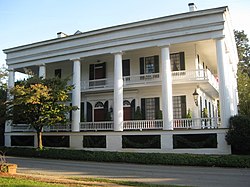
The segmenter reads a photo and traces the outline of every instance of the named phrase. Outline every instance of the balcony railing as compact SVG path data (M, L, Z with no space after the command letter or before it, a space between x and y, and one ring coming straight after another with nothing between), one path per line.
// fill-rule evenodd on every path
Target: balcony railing
M210 83L217 91L218 89L218 82L217 80L212 73L208 70L200 69L202 70L194 70L174 71L172 72L172 76L173 84L178 83L187 83L191 81L193 82L200 81L206 81ZM150 74L144 74L136 75L124 76L123 79L123 84L125 88L128 87L138 86L153 85L157 85L161 84L161 74L159 73L154 73ZM113 78L105 78L103 79L98 79L86 81L82 81L81 86L82 90L102 89L105 88L113 88L114 82Z
M80 125L80 130L83 131L90 131L105 130L113 130L114 128L113 121L105 121L101 122L81 122Z
M219 128L220 126L220 118L186 118L184 119L174 119L173 122L173 128L176 129L212 129ZM132 120L130 121L124 121L123 124L123 129L126 130L153 130L159 129L157 130L163 129L163 121L161 120ZM80 130L83 131L109 131L114 130L114 126L113 121L103 121L101 122L81 122L80 125ZM34 128L33 128L29 125L23 124L19 124L17 125L13 125L12 128L12 132L35 132ZM71 126L69 125L54 125L56 126L46 127L44 129L45 132L62 131L71 131Z
M138 75L124 76L123 79L124 87L131 85L141 84L145 85L146 84L150 84L158 82L162 81L161 80L160 73L152 73L150 74L142 74Z
M220 124L220 118L187 118L185 119L174 119L173 121L173 125L174 129L203 129L218 128Z
M132 121L124 121L123 124L123 129L126 130L137 130L154 129L162 129L163 127L163 121L161 120L134 120Z

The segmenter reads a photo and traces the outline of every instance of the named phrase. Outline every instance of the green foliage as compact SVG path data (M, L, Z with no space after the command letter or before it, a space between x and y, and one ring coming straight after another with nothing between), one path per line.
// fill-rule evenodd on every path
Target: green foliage
M49 183L45 182L37 181L31 179L23 178L17 178L9 176L10 177L0 177L0 182L1 186L10 187L32 187L30 186L35 187L66 187L66 185L61 184Z
M203 118L207 118L208 116L208 112L206 108L203 108L202 112L202 116Z
M250 154L250 118L246 116L235 116L230 118L230 127L228 132L226 136L226 140L232 147L233 153L242 154Z
M7 113L9 119L16 121L22 121L22 123L30 124L37 131L39 138L38 142L42 143L41 132L44 126L51 126L68 122L67 114L71 111L77 109L77 107L66 105L66 101L70 100L68 93L74 88L67 85L67 80L62 80L58 78L52 78L44 79L37 77L32 77L28 79L20 82L9 92L14 96L8 103L8 109ZM41 143L38 147L42 148Z
M148 164L171 165L194 166L202 166L229 167L250 168L250 156L242 155L205 155L183 154L157 153L143 153L121 152L104 152L96 151L94 152L81 150L51 149L38 150L36 149L11 147L13 148L6 148L8 155L17 156L33 157L44 158L61 159L76 160L88 161L105 162L120 162L127 163Z
M235 38L237 46L239 60L237 76L238 76L237 82L238 86L239 106L239 110L240 114L249 116L250 118L250 48L249 43L248 45L249 40L247 36L244 32L245 31L234 31L235 35Z
M157 110L156 117L156 119L162 119L163 117L162 110Z
M135 113L135 120L142 120L142 115L141 110L139 106L137 106Z
M6 113L6 100L7 94L6 90L7 86L6 84L7 74L8 74L5 68L3 67L1 68L0 69L0 145L4 144L3 143L4 129L5 125Z
M186 118L192 118L192 114L190 109L189 107L187 114L186 113Z

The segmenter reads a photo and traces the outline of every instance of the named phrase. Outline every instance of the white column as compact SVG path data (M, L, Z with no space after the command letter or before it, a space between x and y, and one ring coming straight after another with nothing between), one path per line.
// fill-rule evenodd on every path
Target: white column
M13 96L9 94L11 93L9 92L11 88L12 89L14 87L15 79L15 73L13 69L8 69L9 74L8 75L8 91L7 89L8 93L6 94L8 94L7 98L8 100L13 99ZM5 132L11 132L11 126L13 121L11 120L7 120L5 123Z
M46 78L46 69L45 64L43 64L39 66L39 77L44 78L42 79Z
M79 132L80 130L80 115L81 97L80 79L81 77L81 68L80 59L73 59L73 82L74 88L72 91L72 106L76 106L80 109L73 111L72 112L72 126L71 128L72 132Z
M171 68L170 55L169 46L165 46L161 48L161 52L162 68L162 100L163 126L163 130L173 130L173 112L172 93L172 79Z
M225 45L224 40L223 38L216 40L217 61L217 64L219 76L219 91L220 107L221 127L222 128L228 128L229 126L229 119L231 116L230 101L231 103L229 91L230 86L228 84L228 80L226 80L227 74L228 74L227 70L228 65L227 64L228 62L226 56Z
M122 53L120 52L114 54L114 108L113 112L114 122L114 131L123 131L123 86L122 67Z

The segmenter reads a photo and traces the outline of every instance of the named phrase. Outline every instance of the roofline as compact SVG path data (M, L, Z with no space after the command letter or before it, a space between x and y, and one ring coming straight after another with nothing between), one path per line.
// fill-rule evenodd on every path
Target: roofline
M111 32L126 29L128 29L132 27L138 27L167 21L174 21L180 19L189 18L199 16L204 16L204 15L217 13L224 12L228 10L228 6L222 6L222 7L200 10L190 12L186 12L177 14L155 18L149 19L133 22L122 24L117 25L88 31L75 35L75 34L60 38L55 38L32 43L15 47L11 48L3 49L3 52L6 54L12 52L31 48L36 47L43 45L49 45L52 43L56 43L63 42L69 40L74 40L79 38L102 34L107 32Z

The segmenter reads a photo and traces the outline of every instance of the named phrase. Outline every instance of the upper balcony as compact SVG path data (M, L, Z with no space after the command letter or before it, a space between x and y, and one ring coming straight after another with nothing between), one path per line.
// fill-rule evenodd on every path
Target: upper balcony
M198 70L190 70L176 71L172 71L172 83L175 84L179 84L196 83L200 85L204 88L203 89L208 91L208 89L213 90L217 92L219 88L218 81L212 73L207 69L202 69ZM123 84L124 88L141 87L150 86L161 85L161 74L159 73L153 73L149 74L144 74L136 75L124 76L123 79ZM105 78L103 79L98 79L86 81L82 81L81 85L81 89L83 92L92 91L111 89L113 89L114 84L114 80L111 78Z

